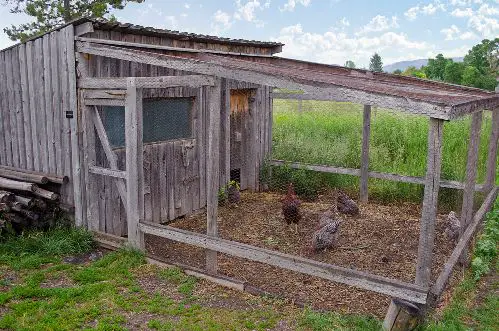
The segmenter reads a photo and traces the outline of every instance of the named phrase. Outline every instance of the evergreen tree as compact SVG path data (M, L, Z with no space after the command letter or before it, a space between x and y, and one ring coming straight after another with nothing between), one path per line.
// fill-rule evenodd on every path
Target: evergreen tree
M397 69L393 71L393 74L400 75L402 74L402 70L401 69Z
M378 53L374 53L370 60L369 70L376 72L382 72L383 70L383 63L381 57Z
M10 13L23 13L34 18L33 22L21 24L17 26L12 25L11 27L4 28L4 31L12 41L22 41L34 36L44 33L64 23L80 17L105 18L113 20L115 18L109 13L115 9L122 9L130 2L141 3L146 0L3 0L3 6L10 6Z
M352 68L352 69L356 68L356 66L354 62L350 60L346 61L346 62L344 66L348 68Z

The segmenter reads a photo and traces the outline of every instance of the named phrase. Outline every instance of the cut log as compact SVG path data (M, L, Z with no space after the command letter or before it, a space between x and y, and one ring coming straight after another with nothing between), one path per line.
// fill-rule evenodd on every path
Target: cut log
M35 205L35 199L33 198L29 198L16 195L15 196L15 201L22 204L24 206L28 208L33 208Z
M41 188L35 185L33 189L33 193L36 195L49 200L55 201L59 199L59 195L55 193Z
M37 209L44 210L48 208L47 203L41 199L37 198L36 197L33 201L34 203L34 207L36 207Z
M406 301L398 299L392 299L391 303L383 324L383 330L388 331L408 331L415 330L418 325L420 318L420 309L416 305Z
M25 218L15 213L8 212L10 213L5 213L3 216L4 219L12 223L18 224L22 226L25 226L29 224L29 221Z
M4 169L0 167L0 176L10 179L23 181L40 184L46 184L50 181L49 180L48 178L42 175L32 174L23 172Z
M68 176L63 176L52 174L44 173L28 170L5 166L0 166L0 169L10 170L11 171L18 172L46 177L48 180L50 182L58 184L66 184L70 181Z
M34 190L36 186L36 184L25 182L17 181L9 179L2 177L0 177L0 187L8 189L18 190L21 191L34 192Z
M0 203L4 203L11 202L15 201L15 196L13 193L5 191L0 191Z
M11 209L16 212L25 217L34 221L38 221L39 217L39 215L34 212L24 209L22 204L18 202L14 202L10 204Z

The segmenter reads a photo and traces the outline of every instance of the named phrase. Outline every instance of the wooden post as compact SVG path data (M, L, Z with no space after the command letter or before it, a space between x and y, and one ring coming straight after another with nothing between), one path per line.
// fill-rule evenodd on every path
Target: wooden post
M430 124L428 136L428 144L427 165L425 183L424 196L420 226L420 232L416 272L416 284L422 286L428 286L430 281L433 249L435 234L435 222L438 200L438 195L440 180L441 167L442 145L443 120L430 118Z
M368 182L369 174L368 176L369 166L369 153L370 135L371 113L371 105L364 105L363 118L363 129L362 144L361 167L360 190L360 201L364 203L368 203Z
M81 118L83 129L83 167L86 180L85 185L86 217L87 229L94 231L98 231L100 222L98 212L98 203L97 198L98 194L97 181L96 183L97 178L89 172L89 167L96 164L96 146L94 125L91 120L91 112L95 110L93 108L83 105L83 92L80 91L79 96L79 103L81 110Z
M419 307L409 302L403 300L397 299L393 299L389 309L382 326L384 331L399 331L414 330L418 324L419 319L420 311Z
M219 179L220 183L220 187L224 187L230 180L230 121L230 88L227 82L227 79L221 79L221 116L220 121L221 125L220 144L220 174L221 174Z
M142 102L142 89L136 87L136 82L134 77L127 79L127 88L125 112L125 133L126 155L127 207L128 240L131 246L143 250L144 248L144 241L143 234L138 227L144 216L144 194L143 153L143 143Z
M461 220L460 237L462 235L472 220L475 188L477 172L477 166L478 154L480 139L480 134L483 116L483 111L472 114L472 121L470 131L470 138L468 146L467 164L466 168L465 185L463 195L463 200L461 214ZM461 256L461 262L465 261L467 253L466 249Z
M220 127L221 105L221 81L217 79L215 86L209 88L208 131L207 173L206 177L207 183L206 187L207 191L207 235L214 236L218 235L217 223L218 211L219 172L220 160L219 162L220 142ZM206 268L209 273L217 273L217 251L206 250Z
M492 128L489 143L487 165L486 176L484 192L489 193L495 185L496 177L497 160L499 137L499 107L498 107L492 111Z

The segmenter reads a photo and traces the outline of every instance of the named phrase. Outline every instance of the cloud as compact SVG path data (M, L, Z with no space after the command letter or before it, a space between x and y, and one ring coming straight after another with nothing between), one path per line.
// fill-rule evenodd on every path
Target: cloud
M282 11L290 11L290 12L294 11L296 6L299 4L305 7L307 7L310 5L311 1L312 0L287 0L287 3L281 8L279 8L281 12Z
M349 35L342 31L338 31L330 30L323 33L314 33L306 32L301 24L297 24L282 28L279 35L271 40L280 41L287 45L284 49L283 56L288 56L294 58L300 58L325 63L334 64L343 64L347 60L352 60L357 63L368 63L370 57L374 52L387 53L394 53L394 56L402 56L407 54L412 50L418 52L428 50L431 48L427 43L409 40L405 34L392 32L385 32L378 36L369 37L365 36Z
M452 16L461 18L464 17L469 17L473 16L474 13L472 9L472 8L467 7L469 8L462 9L458 8L454 9L451 13Z
M213 15L212 29L213 29L215 33L220 33L220 31L229 30L233 23L231 15L227 13L222 11L219 8Z
M355 35L362 35L371 32L378 32L385 31L390 29L399 27L398 20L397 16L392 16L391 19L381 15L376 15L378 16L373 17L370 22L361 28Z
M237 9L235 13L234 14L234 18L240 20L248 21L249 22L253 22L257 19L255 13L256 9L261 9L263 8L260 2L261 1L255 0L248 1L244 4L241 4L241 0L237 0L236 3Z
M455 25L451 25L451 27L447 28L441 30L441 33L445 35L445 40L453 40L455 39L455 35L459 33L460 32L459 28Z
M404 14L404 15L408 20L412 21L416 19L419 15L433 15L439 10L444 12L447 10L446 9L445 5L438 0L437 0L433 3L432 3L425 5L419 5L409 8Z
M270 7L270 0L266 0L266 2L262 4L259 0L252 0L244 2L244 3L240 0L236 0L235 4L237 9L232 13L228 13L219 9L212 15L212 21L211 26L213 30L212 33L217 34L221 32L221 31L225 31L231 28L235 21L244 21L254 23L256 27L261 28L266 24L263 21L258 19L256 14L257 10L262 10L266 9Z
M190 9L190 7L191 7L189 3L185 3L184 6L185 9Z
M478 14L486 16L492 16L499 15L499 8L490 6L487 4L482 4L478 10Z
M469 18L468 23L468 27L472 28L477 32L484 38L496 38L499 34L499 24L498 20L494 18L481 15L477 15Z
M453 6L469 6L473 4L482 4L483 2L483 0L450 0L450 4ZM498 2L498 0L495 1Z

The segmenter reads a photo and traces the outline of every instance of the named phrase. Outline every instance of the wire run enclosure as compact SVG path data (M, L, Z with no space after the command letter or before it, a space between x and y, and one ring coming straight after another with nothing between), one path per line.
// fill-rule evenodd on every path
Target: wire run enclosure
M24 133L0 140L0 163L39 171L52 167L50 160L57 160L54 169L72 177L65 200L74 206L76 224L94 231L107 238L126 237L129 245L143 250L145 233L206 249L204 273L216 279L218 253L246 259L376 292L426 307L431 305L442 293L456 263L466 250L474 233L497 197L496 174L499 127L499 95L481 90L412 78L281 58L273 55L282 48L281 44L219 39L98 21L81 20L0 53L0 90L9 97L1 99L2 124L14 133ZM219 189L230 181L232 171L230 162L231 144L240 138L231 134L231 94L232 90L244 90L248 95L244 142L240 147L240 180L242 188L258 192L261 188L259 174L266 159L273 165L281 165L285 161L272 159L272 99L347 101L364 105L360 170L312 164L292 163L289 167L360 177L360 197L363 202L368 201L368 178L374 178L425 185L420 227L415 284L220 238L217 230ZM426 176L416 177L371 171L369 165L371 111L373 106L427 116L429 122ZM455 249L435 283L430 281L434 242L438 192L440 187L464 190L461 215L462 233ZM148 101L158 99L189 98L188 118L192 126L184 136L159 143L145 141L144 128ZM459 118L472 113L465 182L445 181L441 177L443 123ZM486 178L484 185L477 185L478 147L484 110L492 110L492 132L489 139ZM30 129L49 132L50 119L56 118L57 132L61 132L53 150L55 158L49 157L39 148L38 135L28 134L16 114L31 120ZM206 208L207 232L202 234L158 224ZM36 97L52 94L52 89L63 98L45 99L49 110L54 103L65 117L49 113L35 114ZM46 66L46 81L52 72L52 81L42 91L31 85L39 63ZM109 120L118 117L122 119L114 124L122 130L122 146L116 146L118 138L109 135ZM481 207L474 213L473 197L478 190L487 196ZM50 50L64 61L59 73L49 58ZM13 88L18 82L21 95L15 95ZM9 111L11 105L18 105L20 112ZM282 93L283 89L300 93ZM280 88L280 93L273 93L273 88Z

